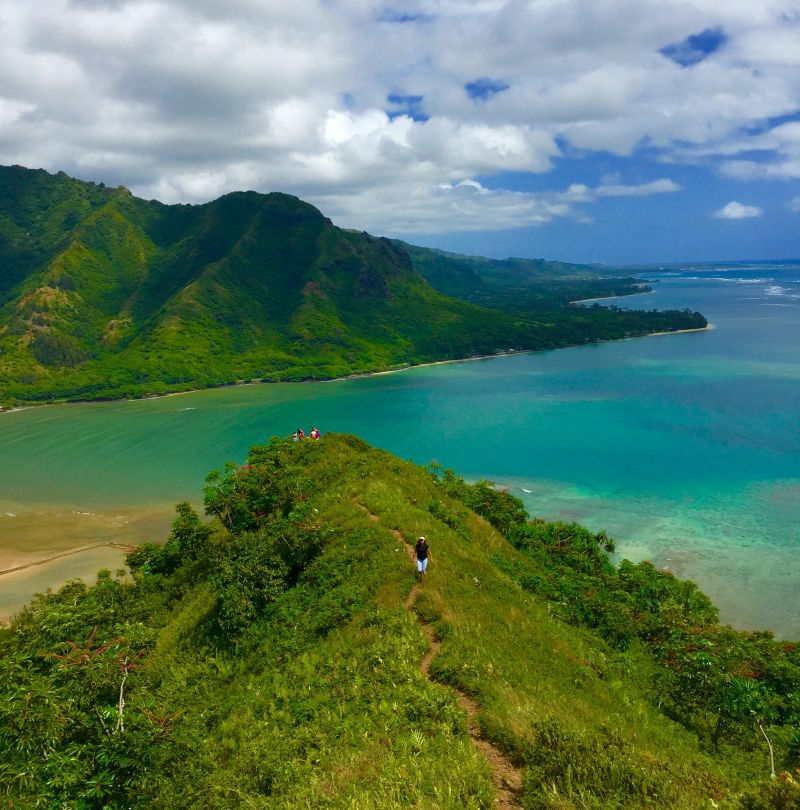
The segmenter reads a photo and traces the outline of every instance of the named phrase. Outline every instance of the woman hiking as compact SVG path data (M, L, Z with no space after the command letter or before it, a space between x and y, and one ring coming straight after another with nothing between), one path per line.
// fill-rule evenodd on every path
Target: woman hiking
M427 573L427 566L429 559L432 559L430 549L424 536L420 536L414 548L414 553L416 561L418 578L420 578Z

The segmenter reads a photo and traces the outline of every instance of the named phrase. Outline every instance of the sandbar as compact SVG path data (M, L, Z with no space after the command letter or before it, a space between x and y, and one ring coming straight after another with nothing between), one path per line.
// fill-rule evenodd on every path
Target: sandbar
M92 583L97 571L104 566L114 570L124 567L125 557L130 549L146 541L162 542L167 538L174 515L174 504L145 505L136 508L93 510L64 506L27 505L0 501L0 621L6 621L37 593L63 585L67 580L76 577Z

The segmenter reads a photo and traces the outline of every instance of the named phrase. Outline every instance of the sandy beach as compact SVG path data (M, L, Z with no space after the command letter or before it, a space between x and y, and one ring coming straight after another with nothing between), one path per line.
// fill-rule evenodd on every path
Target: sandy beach
M624 295L613 295L603 296L586 299L580 299L568 302L571 305L578 305L622 298L628 298L651 293L652 289L642 289L634 293L628 293ZM642 286L647 286L643 284Z
M170 503L98 512L78 509L72 506L25 505L0 502L0 577L15 569L37 564L62 555L110 542L130 546L139 545L144 539L163 540L174 516L174 505Z
M717 327L713 324L710 323L703 327L688 329L655 332L647 334L643 337L648 337L668 335L683 334L713 330Z

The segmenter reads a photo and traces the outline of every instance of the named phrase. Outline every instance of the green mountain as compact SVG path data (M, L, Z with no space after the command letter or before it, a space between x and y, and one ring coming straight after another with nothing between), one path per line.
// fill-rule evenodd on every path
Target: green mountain
M538 259L528 259L512 258L497 260L484 257L463 255L436 249L424 248L396 240L396 244L400 245L409 255L415 270L424 276L437 290L456 297L468 297L476 292L496 288L506 288L523 289L538 285L543 282L553 282L567 280L595 281L611 274L596 266Z
M535 321L543 316L554 322L575 321L581 318L570 305L581 300L634 294L650 290L649 285L636 278L624 275L622 270L596 265L572 264L558 261L512 258L498 260L475 256L466 256L435 249L424 248L397 241L409 255L413 266L438 292ZM604 320L604 326L626 315L618 311L613 315L595 311L591 317Z
M135 198L124 188L115 189L15 166L0 169L0 402L129 396L229 383L236 381L322 379L442 359L458 358L504 350L548 348L584 341L704 324L702 317L676 313L660 317L563 311L553 318L507 308L498 312L440 293L418 272L404 247L388 240L336 228L313 207L285 194L232 193L205 205L167 205Z
M645 564L610 564L611 539L576 525L530 520L518 500L484 482L470 485L448 470L418 468L347 435L297 442L280 439L252 449L246 464L210 474L205 491L207 523L183 503L166 544L141 546L128 557L132 576L100 574L94 588L73 581L57 593L40 596L0 633L0 793L9 808L377 808L381 810L489 808L796 808L800 802L800 782L789 774L800 765L800 652L797 645L719 626L715 608L695 586ZM416 581L409 550L420 534L427 535L432 555L424 581Z

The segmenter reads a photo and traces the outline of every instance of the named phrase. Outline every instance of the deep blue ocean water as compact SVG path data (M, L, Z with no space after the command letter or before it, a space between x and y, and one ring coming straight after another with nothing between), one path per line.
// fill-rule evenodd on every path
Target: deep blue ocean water
M580 521L616 537L619 556L653 561L697 582L719 605L723 619L743 628L770 628L785 637L800 638L800 368L800 265L762 264L671 268L644 274L657 282L651 293L602 303L639 308L689 307L703 312L715 328L701 332L652 337L413 369L400 373L326 383L249 386L201 392L155 400L25 410L0 416L0 529L9 544L34 543L37 523L52 526L53 515L87 511L106 516L113 535L112 513L156 515L167 525L170 505L183 498L198 501L205 473L229 459L242 461L249 445L301 427L356 433L369 442L423 464L434 460L470 478L488 477L523 498L531 514ZM26 531L14 533L27 516Z

